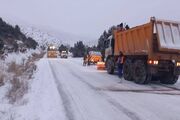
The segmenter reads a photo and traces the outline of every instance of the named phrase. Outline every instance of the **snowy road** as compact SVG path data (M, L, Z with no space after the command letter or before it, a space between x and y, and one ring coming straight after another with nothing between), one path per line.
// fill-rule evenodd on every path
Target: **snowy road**
M173 86L164 86L157 83L153 83L145 86L135 84L132 82L124 81L120 82L121 80L115 75L112 76L107 74L105 71L97 71L95 66L87 67L83 67L81 59L49 59L43 58L38 64L38 70L35 76L35 80L32 84L32 90L29 96L30 105L28 110L27 115L35 116L28 119L51 120L153 120L180 120L180 94L179 90L180 86L180 82ZM30 110L32 107L37 109Z

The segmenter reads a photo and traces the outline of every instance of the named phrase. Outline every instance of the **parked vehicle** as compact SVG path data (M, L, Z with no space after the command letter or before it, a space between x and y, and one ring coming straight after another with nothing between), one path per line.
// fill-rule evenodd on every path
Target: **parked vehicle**
M92 51L90 51L88 56L87 54L87 58L86 58L88 62L88 64L96 64L97 62L101 62L102 60L102 56L100 52Z
M68 56L68 52L66 51L62 51L60 54L61 59L62 58L66 58L67 60Z
M106 66L108 74L113 74L116 67L117 59L118 61L118 56L120 52L124 55L123 65L123 75L126 80L134 81L139 84L145 84L150 82L153 78L159 79L161 83L168 84L175 84L177 81L180 74L180 22L171 21L165 20L160 20L152 17L149 23L132 28L128 30L115 30L114 35L109 38L105 43L106 48L105 52L106 60Z

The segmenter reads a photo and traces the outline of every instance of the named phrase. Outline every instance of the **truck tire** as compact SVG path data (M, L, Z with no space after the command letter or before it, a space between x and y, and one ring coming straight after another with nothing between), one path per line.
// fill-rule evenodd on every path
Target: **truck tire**
M160 82L163 84L175 84L178 80L179 76L175 75L174 75L171 73L166 73L166 74L160 77Z
M152 80L152 75L148 74L146 77L146 79L144 83L142 84L149 84Z
M148 84L150 82L151 78L150 74L149 76L148 73L147 67L144 61L142 60L136 60L134 63L133 76L135 83L140 84Z
M127 59L126 59L124 64L123 67L123 75L125 80L132 81L133 79L133 74L132 69L133 71L133 65L131 60Z
M110 74L113 74L114 73L115 65L113 58L109 58L106 63L107 72Z

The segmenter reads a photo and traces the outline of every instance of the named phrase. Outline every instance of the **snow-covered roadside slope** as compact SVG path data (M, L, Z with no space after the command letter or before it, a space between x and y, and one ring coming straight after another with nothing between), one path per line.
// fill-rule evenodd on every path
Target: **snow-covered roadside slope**
M15 65L23 65L24 63L24 67L26 65L25 63L29 60L27 59L33 55L31 54L37 53L35 54L39 54L43 51L41 51L37 49L35 50L29 50L25 53L9 53L6 57L4 62L4 60L0 60L0 80L3 75L3 81L4 81L2 86L0 86L0 120L10 120L17 117L19 115L17 114L16 113L16 108L20 108L27 102L23 99L22 99L16 103L14 104L10 103L10 99L14 96L9 96L9 94L12 89L12 81L14 81L14 77L16 74L14 72L10 71L10 67L12 63L15 63ZM29 76L27 75L26 77L22 76L19 77L19 80L25 81L23 82L28 84L25 84L28 86L29 81L25 78ZM16 68L14 69L19 70L18 68L16 69ZM21 94L20 92L19 94ZM24 70L25 72L25 69Z
M27 52L23 53L9 53L5 60L5 64L6 62L7 64L12 62L13 61L17 63L18 64L22 64L22 62L26 62L26 61L28 58L29 57L34 53L40 54L38 53L43 52L39 49L35 49L37 50L29 49L31 50L27 50Z
M48 65L48 61L43 59L37 63L38 68L36 73L34 77L35 77L31 84L32 87L28 94L26 95L27 101L28 103L22 107L16 108L17 113L15 114L19 115L18 114L22 115L14 119L17 120L66 120L63 106L59 95L57 89L56 84L55 84L53 75L51 74L51 70Z

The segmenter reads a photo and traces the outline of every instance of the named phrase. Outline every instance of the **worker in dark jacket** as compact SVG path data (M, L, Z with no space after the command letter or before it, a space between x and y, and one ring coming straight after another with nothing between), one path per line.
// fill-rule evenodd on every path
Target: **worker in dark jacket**
M83 58L83 66L86 66L87 62L86 59L87 61L87 55L85 54Z
M129 30L130 28L127 24L125 27L126 30Z
M124 57L122 52L119 53L118 62L117 60L118 64L117 62L118 66L118 73L119 77L122 77L123 73L123 63Z
M91 58L89 53L88 51L87 58L87 63L88 67L90 64L90 60Z

